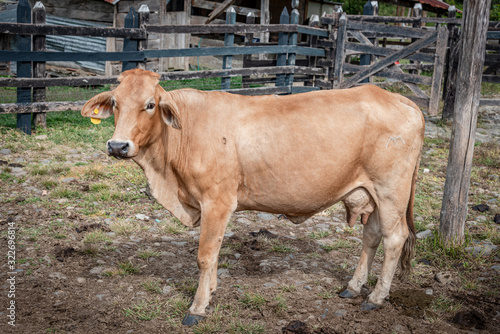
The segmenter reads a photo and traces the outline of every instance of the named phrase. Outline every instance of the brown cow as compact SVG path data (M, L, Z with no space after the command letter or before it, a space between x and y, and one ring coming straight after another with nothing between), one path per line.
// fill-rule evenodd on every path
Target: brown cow
M217 260L226 226L234 211L255 210L285 214L296 224L340 201L346 203L349 225L361 214L364 226L362 253L354 275L340 296L346 298L357 296L367 279L374 256L382 237L384 241L384 259L380 278L362 308L368 311L380 306L389 293L392 280L399 260L403 274L408 273L415 239L413 212L415 185L424 135L424 120L419 108L406 98L370 85L344 90L321 91L285 96L243 96L220 92L205 92L189 89L166 92L159 84L159 74L137 69L125 72L119 77L120 84L115 90L99 94L87 102L81 111L84 117L105 118L114 113L115 129L113 137L107 142L108 153L116 157L133 159L144 171L156 200L187 226L201 226L198 254L199 284L193 303L183 321L187 325L197 324L203 317L211 295L217 285Z

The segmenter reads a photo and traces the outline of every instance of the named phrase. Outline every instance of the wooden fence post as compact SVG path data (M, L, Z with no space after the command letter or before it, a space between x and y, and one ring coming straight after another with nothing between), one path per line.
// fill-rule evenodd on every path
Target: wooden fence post
M485 52L490 6L491 0L465 0L464 5L464 17L462 23L462 36L460 44L458 74L457 81L458 85L454 109L451 139L442 206L440 216L440 239L447 245L457 245L462 243L464 239L464 228L467 215L469 189L479 102L483 67L485 56Z
M325 65L328 65L325 69L325 75L324 79L322 83L321 89L333 89L334 68L334 64L336 53L336 44L339 20L341 9L337 12L335 9L332 13L332 23L334 24L329 24L328 27L329 34L327 42L329 47L325 48L325 52L326 60Z
M254 34L252 33L246 33L245 36L245 46L249 46L253 44L253 38ZM255 13L251 12L247 14L246 19L246 24L255 24ZM242 88L247 88L251 86L247 83L247 80L251 77L247 76L242 76ZM247 67L247 64L250 59L251 61L251 55L244 55L243 58L243 68Z
M442 26L438 28L438 34L436 44L436 52L434 62L434 69L431 86L431 91L429 103L429 109L428 111L430 115L437 115L439 110L439 103L441 95L441 87L443 74L444 70L448 39L448 30L446 26Z
M320 22L319 17L318 15L314 14L310 16L309 26L312 27L319 27ZM317 48L318 40L318 36L313 35L309 35L309 47L313 48ZM308 62L308 67L316 67L317 63L317 57L311 56L307 56ZM304 86L314 86L315 84L315 78L317 78L313 75L309 75L309 80L304 83Z
M457 81L456 83L458 68L458 55L460 36L460 31L456 24L448 24L449 36L448 45L449 49L446 63L447 65L443 93L444 107L443 105L442 118L444 120L451 120L453 115L454 106ZM450 6L448 10L448 18L456 18L456 10L455 6Z
M133 6L128 13L125 18L124 27L127 28L139 28L139 16ZM138 40L130 39L125 38L123 44L123 51L138 51ZM137 67L138 62L132 61L123 61L122 64L122 71L133 69Z
M421 19L422 15L422 11L423 11L421 3L415 3L415 4L412 11L412 17L417 18ZM417 20L419 21L413 23L412 27L421 29L421 20ZM416 69L412 69L408 71L411 74L419 74L420 71ZM418 62L416 61L411 60L410 63L413 64L418 64ZM418 39L413 38L412 37L411 43L413 43Z
M376 16L378 15L378 10L379 8L378 1L369 1L371 0L367 1L363 7L363 15L367 15ZM372 55L368 54L364 54L360 56L360 65L371 65L372 59ZM371 78L372 77L360 81L360 83L366 83L370 82ZM369 39L372 44L374 43L375 39Z
M347 17L345 13L342 13L339 19L339 26L337 36L336 49L334 70L333 81L333 88L336 89L340 88L340 85L343 79L343 68L345 57L345 43L347 39Z
M296 26L299 22L299 12L296 8L298 5L298 1L292 1L292 5L293 9L291 13L290 20L290 24L295 24ZM298 32L293 32L289 34L289 38L288 45L295 46L297 45L297 38ZM291 90L292 89L294 78L294 74L292 73L286 75L285 80L285 86L289 86ZM287 65L291 66L295 66L296 60L296 53L288 53Z
M31 23L31 8L27 0L20 0L17 9L17 23ZM31 113L24 113L20 114L17 114L17 128L29 135L31 135L31 120L32 116ZM17 61L17 77L24 77L31 78L31 62L21 61ZM17 88L17 103L31 103L31 88ZM31 51L31 36L18 35L18 51Z
M141 28L145 28L145 25L147 25L149 21L150 10L147 4L142 4L138 11L139 21L138 26ZM137 50L140 51L147 50L148 39L147 35L146 38L138 41L138 46ZM137 65L138 68L145 69L147 68L147 59L145 59L144 62L138 62Z
M289 19L289 14L285 6L280 16L280 24L289 24L290 20ZM284 46L288 44L288 34L280 31L278 39L278 45ZM287 59L287 53L281 53L277 55L277 66L285 66ZM279 87L285 85L285 74L277 74L276 77L276 81L275 86Z
M33 8L32 15L32 19L33 23L40 24L46 24L46 10L41 1L37 1ZM46 35L33 35L33 51L46 51ZM33 62L33 78L44 78L46 69L46 62ZM46 87L37 87L33 89L33 102L45 102L46 98ZM33 114L35 128L41 127L42 128L46 128L46 116L48 115L44 112Z
M236 13L235 9L231 6L226 12L226 24L230 25L234 25L236 21ZM234 44L234 33L226 33L224 40L224 47L232 47ZM231 77L221 77L221 89L224 90L230 89ZM232 69L232 56L223 56L223 69Z

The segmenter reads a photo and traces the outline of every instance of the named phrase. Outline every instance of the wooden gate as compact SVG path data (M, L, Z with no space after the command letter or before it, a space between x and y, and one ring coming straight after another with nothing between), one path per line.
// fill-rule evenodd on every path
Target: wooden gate
M343 73L337 79L338 83L335 88L348 88L360 83L368 77L374 83L373 77L387 78L391 81L400 81L412 91L414 95L406 97L411 99L421 107L427 109L430 115L437 115L438 112L448 39L448 30L446 26L433 26L428 29L420 27L412 28L386 24L388 20L399 19L392 17L369 17L369 20L376 20L383 23L365 22L366 17L358 16L353 16L342 14L337 20L334 14L332 18L322 17L322 24L337 24L339 28L336 45L343 44L342 51L337 48L336 60L345 60L335 63L334 73ZM352 59L364 54L372 55L370 65L358 65ZM430 95L424 92L418 85L430 86ZM343 25L342 20L346 20L346 34L341 31ZM432 76L422 75L424 71L432 71ZM413 21L414 19L404 19L403 20ZM344 53L339 56L339 51Z

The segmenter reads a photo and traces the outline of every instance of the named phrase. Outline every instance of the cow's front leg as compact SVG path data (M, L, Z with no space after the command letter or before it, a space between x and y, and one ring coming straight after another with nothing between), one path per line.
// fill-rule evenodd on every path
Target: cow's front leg
M194 325L201 321L205 316L205 310L209 303L211 292L215 290L217 283L217 268L218 256L227 224L233 211L224 206L218 207L216 205L202 209L202 216L198 255L198 265L200 272L199 284L192 304L187 315L183 320L182 324L190 326Z

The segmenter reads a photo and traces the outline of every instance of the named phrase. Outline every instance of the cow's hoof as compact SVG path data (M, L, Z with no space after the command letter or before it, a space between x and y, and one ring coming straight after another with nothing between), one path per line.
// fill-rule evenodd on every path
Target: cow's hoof
M353 298L357 296L358 294L355 293L355 292L348 289L346 289L340 293L339 296L342 298Z
M379 308L382 306L372 303L365 302L361 307L361 310L366 311L371 311Z
M203 316L191 314L189 312L184 318L182 322L182 325L188 326L192 326L197 324L203 320L204 318Z

